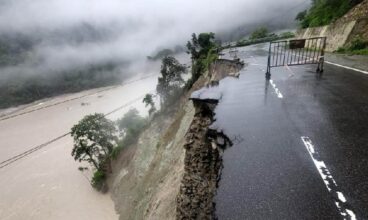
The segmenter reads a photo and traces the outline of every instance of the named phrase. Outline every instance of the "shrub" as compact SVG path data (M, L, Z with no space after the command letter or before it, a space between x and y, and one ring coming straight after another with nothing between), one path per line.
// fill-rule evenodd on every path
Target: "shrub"
M261 27L257 29L251 34L252 35L248 38L251 40L257 39L264 38L268 36L268 32L267 28L263 27Z
M118 146L114 148L111 154L111 158L115 160L116 158L117 160L117 156L118 157L120 153L123 148L123 146L119 145Z
M354 38L350 44L349 49L350 50L360 50L364 49L368 47L368 41L365 41L360 38L355 38L355 40Z
M346 47L341 47L336 50L337 53L345 53L357 55L368 55L368 41L365 41L360 38L356 38Z
M118 124L119 129L122 133L122 137L118 140L117 147L114 148L111 153L111 157L115 160L121 151L121 150L128 146L133 144L137 141L139 136L142 131L146 126L148 121L144 118L140 116L138 111L137 110L133 108L133 109L129 110L122 118L117 121L117 126Z
M280 34L280 38L284 38L282 39L289 38L294 38L295 36L296 35L292 32L284 32Z
M118 120L118 125L119 129L125 133L127 133L132 132L130 133L135 133L142 129L146 123L144 118L140 116L138 110L134 108L132 108L126 113L124 115L121 119Z
M99 191L104 192L108 191L107 190L107 187L105 181L106 180L106 176L105 172L104 172L100 170L96 170L92 178L91 183L92 187Z
M340 47L335 51L338 53L345 53L346 52L346 48L342 47Z

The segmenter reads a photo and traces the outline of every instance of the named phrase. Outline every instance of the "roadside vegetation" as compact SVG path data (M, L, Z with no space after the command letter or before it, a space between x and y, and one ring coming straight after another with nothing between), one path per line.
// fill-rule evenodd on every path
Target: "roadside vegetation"
M358 37L356 37L348 46L344 47L340 47L336 52L337 53L343 53L353 55L368 55L368 41L365 41Z
M362 0L312 0L312 7L308 10L302 11L296 15L296 20L298 21L301 28L315 27L320 26L327 25L333 22L348 12L352 8L358 4L362 2Z
M215 34L211 32L209 33L202 33L197 36L194 32L191 40L187 42L187 53L191 55L192 65L192 76L187 82L185 86L189 90L192 86L203 73L207 71L209 66L212 62L218 58L219 49L221 45L217 45L215 39Z
M295 34L292 32L284 32L278 35L274 33L270 33L267 28L263 27L261 27L252 32L249 38L243 39L237 41L235 47L240 47L247 46L255 44L262 43L279 40L291 38L295 37ZM228 46L224 46L224 48L228 48L231 47L230 45Z
M149 115L145 117L140 116L138 110L134 109L130 109L122 118L114 122L105 118L104 114L97 114L87 115L74 126L71 131L71 135L74 141L74 146L72 151L72 155L74 159L80 162L86 162L91 165L93 172L91 184L96 190L104 192L107 190L106 179L111 171L111 161L119 156L122 150L136 143L141 133L150 123L154 117L160 114L165 114L176 105L178 104L181 96L188 89L190 89L194 82L207 70L210 63L218 58L218 47L214 42L214 33L202 33L197 36L193 33L191 41L187 43L188 52L191 56L192 60L192 76L186 83L182 76L187 73L187 67L171 56L166 56L162 58L161 75L158 79L158 83L156 89L156 94L146 94L142 101L149 110ZM160 108L156 108L156 99L159 99ZM82 171L89 169L88 167L80 167L79 170Z
M248 38L251 40L259 39L268 37L269 33L268 29L264 27L261 27L257 29L253 32L252 33L250 37Z

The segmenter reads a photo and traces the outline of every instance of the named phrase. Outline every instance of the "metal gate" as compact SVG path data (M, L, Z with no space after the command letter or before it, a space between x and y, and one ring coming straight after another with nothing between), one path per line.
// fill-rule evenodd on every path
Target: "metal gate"
M316 38L301 39L297 39L291 40L270 42L269 49L267 69L266 75L266 79L270 79L271 75L271 68L275 67L286 66L302 65L309 64L318 64L316 72L322 75L323 69L324 57L324 53L326 45L326 37L314 37Z

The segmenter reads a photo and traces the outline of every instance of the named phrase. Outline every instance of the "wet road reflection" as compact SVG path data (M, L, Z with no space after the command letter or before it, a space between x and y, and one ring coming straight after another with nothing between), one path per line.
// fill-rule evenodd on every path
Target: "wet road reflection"
M223 158L224 165L216 199L216 214L221 219L342 219L343 215L333 195L329 192L301 138L307 135L315 144L315 149L338 184L340 192L344 193L344 204L353 209L358 218L367 218L368 191L367 186L368 178L365 174L368 170L368 138L367 134L368 116L368 79L365 75L328 65L321 77L315 74L315 66L300 66L287 69L282 67L273 69L272 82L264 81L264 71L267 58L265 49L267 45L258 45L249 47L239 48L238 57L244 60L247 65L241 73L239 79L227 78L219 82L221 99L216 109L216 121L212 126L222 130L229 137L241 137L241 141L225 151ZM356 189L357 184L360 188Z

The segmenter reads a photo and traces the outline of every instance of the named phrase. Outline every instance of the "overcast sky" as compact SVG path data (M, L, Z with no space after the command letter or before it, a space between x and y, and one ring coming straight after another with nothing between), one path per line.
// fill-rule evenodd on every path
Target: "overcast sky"
M179 44L183 46L193 32L225 32L261 21L266 24L270 21L288 22L297 12L307 7L310 2L305 0L171 0L0 0L0 33L11 33L16 32L28 35L38 36L41 40L32 52L38 64L42 59L42 64L48 67L59 68L75 65L79 63L102 62L112 59L120 59L130 61L143 58L152 53L159 48L171 47ZM74 34L81 36L75 40ZM88 37L89 33L93 33L93 37Z

